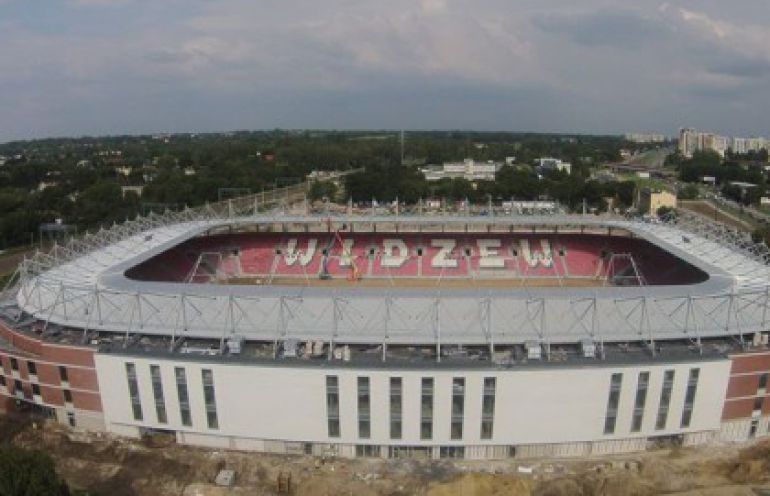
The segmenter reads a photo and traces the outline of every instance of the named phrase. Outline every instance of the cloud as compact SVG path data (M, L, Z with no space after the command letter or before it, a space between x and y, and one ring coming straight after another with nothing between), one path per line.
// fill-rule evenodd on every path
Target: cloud
M66 0L39 8L26 2L0 0L0 67L1 138L45 134L96 134L110 130L206 130L258 127L414 127L622 132L633 128L670 131L686 124L745 129L752 134L767 133L770 100L763 94L770 85L770 14L763 0L744 0L740 9L727 9L718 0L668 0L643 0L624 6L613 0L585 0L579 4L566 0L390 0L327 0L322 6L315 0L267 3L250 0L167 0L160 2L129 0ZM740 104L745 106L739 115L732 111Z
M576 43L590 47L610 47L637 48L651 41L660 41L662 37L668 37L670 32L665 24L658 19L629 10L602 9L585 13L552 13L537 15L533 20L534 25L546 32L559 36L564 36Z

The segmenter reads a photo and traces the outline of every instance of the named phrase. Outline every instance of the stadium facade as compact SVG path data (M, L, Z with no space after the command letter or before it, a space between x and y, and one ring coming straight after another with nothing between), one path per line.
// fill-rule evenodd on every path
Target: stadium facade
M21 409L52 417L71 426L133 436L159 431L173 433L180 443L255 451L360 456L491 459L514 456L575 455L637 451L656 443L696 444L744 440L769 434L770 401L766 400L770 360L767 338L770 272L767 251L729 230L687 216L663 224L590 216L323 216L262 213L249 201L147 217L92 234L24 261L14 284L5 291L0 319L0 395L4 409Z

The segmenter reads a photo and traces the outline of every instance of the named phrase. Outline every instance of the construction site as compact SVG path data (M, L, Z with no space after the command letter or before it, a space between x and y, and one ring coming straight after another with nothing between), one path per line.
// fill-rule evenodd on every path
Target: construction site
M641 454L581 459L532 459L478 462L458 460L453 461L348 459L294 455L272 455L230 451L216 451L176 445L173 438L158 436L129 440L105 434L71 432L50 421L37 421L27 417L1 416L0 421L0 440L19 447L43 450L54 458L58 472L73 488L94 495L127 496L236 496L259 495L334 496L340 495L373 496L641 496L663 494L682 496L760 496L770 494L770 442L762 441L752 445L691 448L662 446ZM227 487L218 486L214 480L223 469L234 472L232 484Z

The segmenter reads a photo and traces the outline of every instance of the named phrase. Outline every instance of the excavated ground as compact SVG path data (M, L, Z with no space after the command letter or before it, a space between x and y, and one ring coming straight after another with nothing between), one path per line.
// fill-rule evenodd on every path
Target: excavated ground
M131 440L100 434L72 432L50 421L37 423L0 414L0 442L9 442L21 447L45 450L55 459L60 474L74 487L96 495L121 496L225 496L290 494L298 496L394 496L405 495L444 496L642 496L662 494L685 496L747 496L770 495L770 439L747 446L729 445L713 447L664 449L633 455L561 460L511 460L487 462L315 458L302 456L285 456L201 449L176 445L172 438L162 437L140 440ZM236 486L230 489L217 488L212 482L221 468L236 470ZM277 481L291 479L291 492L279 493Z

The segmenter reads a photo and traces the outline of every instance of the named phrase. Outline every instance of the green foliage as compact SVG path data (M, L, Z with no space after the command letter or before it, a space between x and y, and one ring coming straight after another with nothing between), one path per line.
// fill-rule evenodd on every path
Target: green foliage
M768 246L770 246L770 228L763 227L757 229L752 232L752 239L755 243L759 243L764 242Z
M616 137L464 132L409 132L405 142L405 162L411 166L402 166L398 132L300 132L276 130L272 131L201 135L87 137L72 139L50 139L0 144L0 155L12 157L0 170L0 249L27 244L41 223L62 219L65 224L76 224L80 232L143 214L150 205L172 208L191 207L218 200L220 188L245 188L255 192L302 181L311 170L346 170L366 167L366 173L353 175L345 181L346 193L358 201L399 199L408 203L432 196L479 202L512 198L526 200L549 196L574 206L587 197L593 206L601 206L603 195L627 197L626 191L604 191L608 188L586 180L593 165L618 159L622 140ZM542 156L553 156L573 163L572 176L554 173L540 180L528 165L502 168L496 182L480 182L474 185L464 180L453 180L428 184L415 166L465 159L504 161L508 157L516 157L517 164L529 164ZM121 185L144 185L142 198L121 194ZM329 196L330 191L316 189L310 196ZM132 168L127 177L116 168ZM38 188L43 180L49 187ZM85 159L87 166L76 165Z
M676 215L676 211L674 208L667 206L662 206L657 209L656 214L659 218L661 218L669 216Z
M66 483L58 479L53 461L47 454L39 451L27 451L8 445L0 446L0 496L68 496L70 492Z
M332 202L335 201L338 189L335 183L331 181L314 181L309 188L308 197L311 201L316 201L324 199L327 199Z
M677 198L681 200L693 200L698 198L699 194L699 189L697 185L693 184L688 184L683 187L677 192Z

